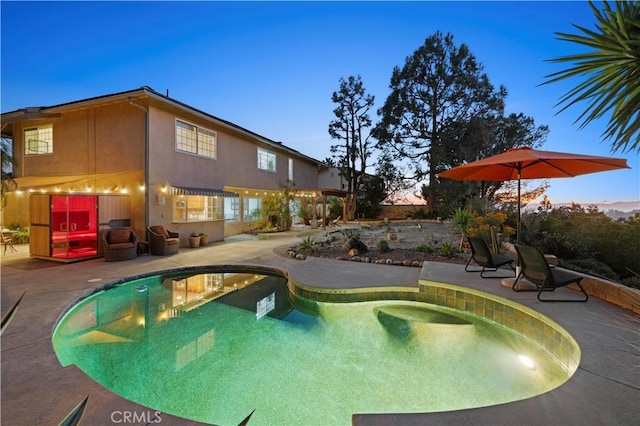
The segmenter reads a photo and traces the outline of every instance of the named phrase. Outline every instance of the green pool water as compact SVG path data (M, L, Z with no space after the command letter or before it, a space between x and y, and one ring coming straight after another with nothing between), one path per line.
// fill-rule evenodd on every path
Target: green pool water
M557 387L568 379L568 374L548 357L545 351L506 328L459 311L417 302L387 301L352 303L308 303L296 310L283 276L239 272L221 273L181 273L143 278L110 288L81 301L62 317L53 334L54 349L62 365L76 364L85 373L116 394L154 410L202 422L223 425L237 425L253 411L249 425L349 425L354 413L434 412L485 406L527 398ZM522 354L535 362L534 368L525 366L519 358Z

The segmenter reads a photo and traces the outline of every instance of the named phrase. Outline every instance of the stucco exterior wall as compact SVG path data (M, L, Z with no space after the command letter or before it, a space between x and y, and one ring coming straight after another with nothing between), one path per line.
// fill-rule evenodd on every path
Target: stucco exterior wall
M75 175L94 173L102 173L140 169L144 169L144 112L123 102L109 105L66 112L55 118L34 120L16 125L14 133L15 156L19 163L15 169L15 177L34 176ZM24 129L46 124L53 124L53 154L24 156Z
M230 190L248 197L261 197L269 191L280 191L288 184L290 159L293 165L293 189L318 189L318 162L280 144L180 103L141 89L49 107L24 109L24 120L19 120L21 111L8 113L18 166L14 170L14 176L47 193L62 192L113 193L126 194L131 200L131 224L142 239L146 237L146 225L162 225L181 234L181 246L188 246L187 238L193 232L208 234L210 241L222 240L227 235L245 231L253 224L246 222L226 222L222 220L184 223L173 222L173 206L169 186ZM209 158L176 150L176 118L216 132L216 158ZM24 156L24 128L53 124L53 154ZM5 224L17 220L23 225L28 224L29 194L10 194L10 201L3 215ZM257 167L258 146L276 154L276 171L261 170ZM37 177L54 177L45 182Z

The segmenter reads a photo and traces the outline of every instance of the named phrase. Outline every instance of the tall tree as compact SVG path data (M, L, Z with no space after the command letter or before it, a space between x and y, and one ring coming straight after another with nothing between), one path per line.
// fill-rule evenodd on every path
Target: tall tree
M416 182L428 178L429 186L427 204L432 211L437 208L436 175L443 170L439 156L450 148L444 145L443 135L451 126L469 121L475 117L502 113L506 91L502 86L496 91L474 56L465 44L455 46L452 34L444 35L439 31L425 40L424 44L407 58L404 67L394 67L390 84L391 92L384 105L378 112L380 119L373 132L380 148L384 150L395 160L408 160Z
M385 189L384 179L380 176L364 175L361 181L361 189L358 193L358 199L357 212L367 218L375 219L381 212L382 208L380 204L386 199L388 195Z
M373 146L368 129L372 123L368 113L374 102L374 96L367 94L360 76L350 76L347 80L340 78L340 89L332 94L332 101L338 105L333 111L337 119L330 122L328 129L331 138L340 140L340 144L332 145L331 149L334 159L347 183L347 213L349 220L354 217L357 207L357 194L360 188L360 181L366 170Z
M547 75L543 85L575 77L581 77L585 79L561 97L558 105L564 105L560 112L578 103L587 102L586 109L577 118L581 128L602 117L609 115L608 125L602 136L611 141L612 151L640 151L640 3L636 1L616 1L614 10L605 0L603 11L598 10L593 3L588 1L597 21L595 31L574 24L583 35L556 32L557 39L577 44L589 48L587 52L551 59L555 63L574 63L570 68Z
M476 117L467 122L449 126L442 136L443 140L448 141L442 145L450 148L439 156L440 160L439 168L447 169L464 163L478 160L513 148L524 147L538 148L543 145L549 132L548 125L536 125L534 119L523 114L513 113L507 116ZM493 204L516 197L507 182L457 181L447 179L439 179L436 193L438 197L446 206L445 211L439 213L445 216L457 207L465 207L472 198L484 199L487 204ZM526 193L538 194L548 187L543 183ZM423 193L428 192L428 187L424 186Z

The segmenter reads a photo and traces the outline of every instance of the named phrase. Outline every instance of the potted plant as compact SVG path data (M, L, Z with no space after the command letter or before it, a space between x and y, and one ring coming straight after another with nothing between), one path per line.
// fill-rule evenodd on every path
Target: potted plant
M209 238L207 234L201 233L199 234L200 240L199 245L202 246L207 246L208 244Z
M200 246L200 242L201 238L199 234L195 232L192 232L189 238L189 243L191 248L196 248Z

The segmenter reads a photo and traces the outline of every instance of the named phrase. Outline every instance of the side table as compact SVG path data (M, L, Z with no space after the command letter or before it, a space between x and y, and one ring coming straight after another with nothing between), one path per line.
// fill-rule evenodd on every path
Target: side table
M148 241L142 240L138 240L137 247L137 253L140 257L142 255L146 255L150 254L150 246L149 248L150 242Z

